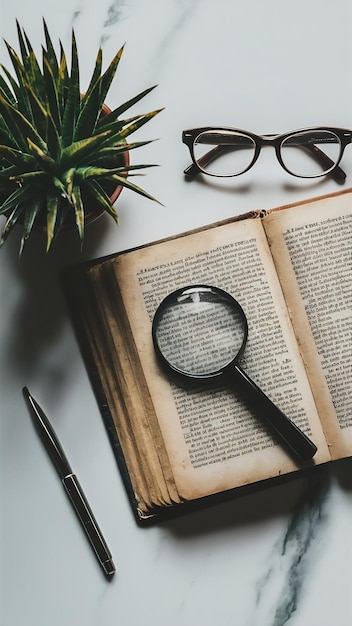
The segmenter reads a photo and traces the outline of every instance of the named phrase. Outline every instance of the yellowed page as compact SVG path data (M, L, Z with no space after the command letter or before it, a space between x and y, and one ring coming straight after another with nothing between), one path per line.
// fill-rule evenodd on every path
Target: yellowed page
M247 314L249 325L249 339L241 366L274 402L310 436L319 448L313 462L320 463L330 459L308 380L299 353L265 235L260 219L248 219L183 237L120 256L114 262L114 269L152 400L160 426L178 490L183 498L190 499L296 470L298 465L273 438L260 418L253 416L232 390L220 386L190 384L188 389L170 383L169 378L156 361L151 336L152 317L160 301L171 291L181 286L197 283L213 284L230 292L240 303Z
M142 375L137 376L139 362L133 344L129 339L128 320L124 317L116 283L111 284L109 280L109 263L91 268L87 275L91 289L94 293L94 309L87 305L85 327L88 334L91 348L119 439L122 445L129 474L134 488L135 498L143 512L154 505L164 505L178 499L172 474L158 443L158 432L154 425L152 434L148 417L153 410L150 404L150 397Z
M306 205L271 213L264 220L264 225L295 330L300 348L307 370L316 402L333 458L345 457L352 454L352 265L352 192L319 200Z

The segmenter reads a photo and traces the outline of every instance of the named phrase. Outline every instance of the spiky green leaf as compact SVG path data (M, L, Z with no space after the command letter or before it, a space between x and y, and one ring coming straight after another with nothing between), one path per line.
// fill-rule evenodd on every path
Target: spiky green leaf
M29 82L24 81L24 88L26 91L31 112L31 118L33 121L33 125L38 131L40 135L44 141L46 140L47 118L46 110L35 92L32 88Z
M16 206L7 219L1 236L0 243L0 247L3 245L11 231L14 226L23 212L24 210L24 206L22 205L16 205Z
M74 32L72 32L71 49L71 73L69 79L67 82L67 97L65 103L62 121L62 131L61 135L63 148L64 148L71 144L75 137L76 127L76 120L79 115L80 101L79 74L78 54Z
M19 89L18 85L12 76L4 66L0 64L0 67L7 77L8 81L11 86L11 89L3 77L4 76L0 76L0 91L5 99L11 104L15 107L18 100L18 96L20 96Z
M36 218L41 208L43 203L42 199L34 199L26 203L24 217L23 226L23 230L20 247L20 256L21 256L26 241L29 237L33 227Z
M0 145L0 157L2 157L11 163L16 166L18 173L23 173L33 168L35 164L35 160L33 156L13 148L6 145Z
M54 76L58 77L59 73L59 65L56 54L49 32L47 25L45 20L43 18L43 24L45 39L46 46L46 50L43 50L43 56L51 68Z
M55 232L55 228L58 211L59 204L60 200L56 194L49 193L46 200L47 212L47 242L46 251L48 252L51 246Z
M61 134L61 115L59 103L59 97L58 90L59 86L58 75L57 73L55 78L51 64L48 58L43 54L43 71L45 83L46 95L46 110L51 116L55 124L58 134Z
M35 171L30 171L19 174L14 175L12 174L9 178L10 180L15 182L22 186L25 184L30 185L34 189L35 184L38 191L40 184L44 190L48 187L48 185L51 181L51 177L45 171L33 170Z
M24 66L14 49L6 40L4 42L6 46L9 55L17 78L18 83L20 86L23 82L23 79L25 75L24 68Z
M46 151L42 150L39 146L28 138L28 145L38 164L42 169L48 172L55 172L57 168L57 164L55 160L48 155Z
M68 192L67 188L62 180L56 176L54 176L52 180L55 188L56 188L62 198L64 198L68 203L72 204L71 198Z
M164 109L158 109L143 115L139 116L136 121L128 125L119 131L116 137L120 140L124 139L131 134L135 132L163 110Z
M95 163L96 165L102 162L106 165L108 162L115 163L117 158L126 152L129 152L134 149L147 145L154 140L149 140L147 141L136 142L130 143L124 143L124 142L119 145L114 145L110 147L100 148L99 152L95 158ZM82 164L86 164L83 159Z
M12 165L7 166L8 163L5 158L2 163L3 167L0 171L0 183L6 190L7 195L9 196L14 186L15 185L11 182L18 173L18 169L16 166Z
M22 60L23 65L26 57L29 53L29 51L23 37L22 30L18 20L16 20L16 25L17 33L20 49Z
M29 81L33 88L33 90L41 100L45 101L45 82L35 54L32 50L27 58L24 66L26 78Z
M71 199L75 212L75 219L80 238L83 242L84 234L84 210L81 192L79 185L74 185L72 190Z
M60 110L61 119L63 118L69 86L69 79L66 56L61 43L60 45L60 51L61 49L58 77L58 98Z
M101 133L111 122L116 120L120 116L137 103L148 94L155 89L156 85L142 91L142 92L137 95L113 110L105 116L100 119L97 126Z
M111 85L114 78L120 61L124 50L124 46L122 46L117 53L104 73L101 78L100 100L101 108L105 101L106 97Z
M97 135L72 143L64 149L63 147L60 163L62 168L66 169L70 168L72 164L78 164L85 158L90 157L94 159L95 155L99 153L99 148L108 136L108 133L102 133L101 135Z
M115 168L100 168L92 166L84 167L80 167L76 169L76 176L78 180L97 179L95 180L104 179L110 179L116 174L121 174L126 173L130 171L143 169L156 166L152 164L143 164L141 165L125 165Z
M31 198L33 191L30 187L17 187L0 206L0 214L4 214L8 212L18 205L24 204L27 200Z
M112 176L111 176L110 180L113 180L124 187L125 187L147 198L156 202L161 205L161 203L155 198L147 192L125 178L116 174Z
M46 115L46 128L45 141L47 146L48 152L53 159L58 163L61 161L62 149L61 137L60 136L55 122L49 110Z
M105 211L113 218L116 223L118 223L118 214L109 197L105 191L97 181L93 180L88 180L85 185L85 189L90 196L91 196L98 207Z
M23 84L25 77L24 68L12 47L6 42L5 42L15 70L17 81L5 67L2 68L5 75L13 92L14 98L8 98L7 93L9 92L2 92L2 95L6 101L16 109L24 114L32 123L30 104L29 106L28 96Z
M76 169L74 168L70 168L70 169L63 173L62 176L63 183L65 187L66 193L69 198L71 198L72 193L73 189L74 180Z
M84 106L84 101L89 99L90 95L96 84L101 77L102 67L102 50L103 49L99 48L97 55L93 72L89 85L82 99L82 103Z
M27 138L28 138L39 146L42 150L46 150L46 145L39 133L33 125L23 114L10 104L0 95L0 102L1 112L5 121L6 121L9 130L22 150L27 151Z
M94 134L100 134L100 132L110 132L111 141L117 142L119 139L119 134L124 128L133 123L137 121L142 117L141 114L137 114L131 117L119 120L115 120L106 125L102 128L96 126L94 130Z
M103 104L112 81L115 75L124 48L121 48L116 55L105 72L96 82L82 100L80 113L78 119L74 137L75 141L86 138L93 134L96 124L98 121Z

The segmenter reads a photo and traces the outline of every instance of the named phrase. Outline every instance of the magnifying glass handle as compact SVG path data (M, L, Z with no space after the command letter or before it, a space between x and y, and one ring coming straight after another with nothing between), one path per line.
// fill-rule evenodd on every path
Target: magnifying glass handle
M297 456L304 460L311 459L317 451L317 447L265 394L238 365L233 365L230 370L234 373L236 379L248 398L250 402L266 419L270 425L275 431L293 451Z

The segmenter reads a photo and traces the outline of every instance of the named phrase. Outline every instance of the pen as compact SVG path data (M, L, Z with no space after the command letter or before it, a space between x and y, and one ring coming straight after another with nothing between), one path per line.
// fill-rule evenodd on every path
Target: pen
M67 493L100 563L105 573L110 577L116 572L111 554L78 481L77 477L73 472L59 441L47 417L41 408L31 395L27 387L23 387L23 394L41 438L56 468Z

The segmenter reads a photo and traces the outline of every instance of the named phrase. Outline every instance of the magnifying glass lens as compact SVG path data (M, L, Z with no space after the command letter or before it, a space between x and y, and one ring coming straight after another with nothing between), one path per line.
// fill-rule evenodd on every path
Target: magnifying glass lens
M165 300L164 304L159 313L154 332L155 339L161 353L171 367L178 372L192 376L203 377L219 374L229 363L235 360L238 354L242 349L246 336L246 325L242 309L238 306L234 300L226 297L218 290L204 287L187 288L175 293L174 297Z
M291 449L302 459L311 459L317 449L315 445L261 390L240 367L237 362L244 350L248 332L246 317L240 305L230 294L216 287L197 285L177 290L164 299L155 313L152 329L152 334L155 347L164 364L178 373L193 378L208 378L223 374L228 366L227 373L232 375L234 382L241 386L255 410L262 413L273 429ZM232 376L227 376L228 383Z

